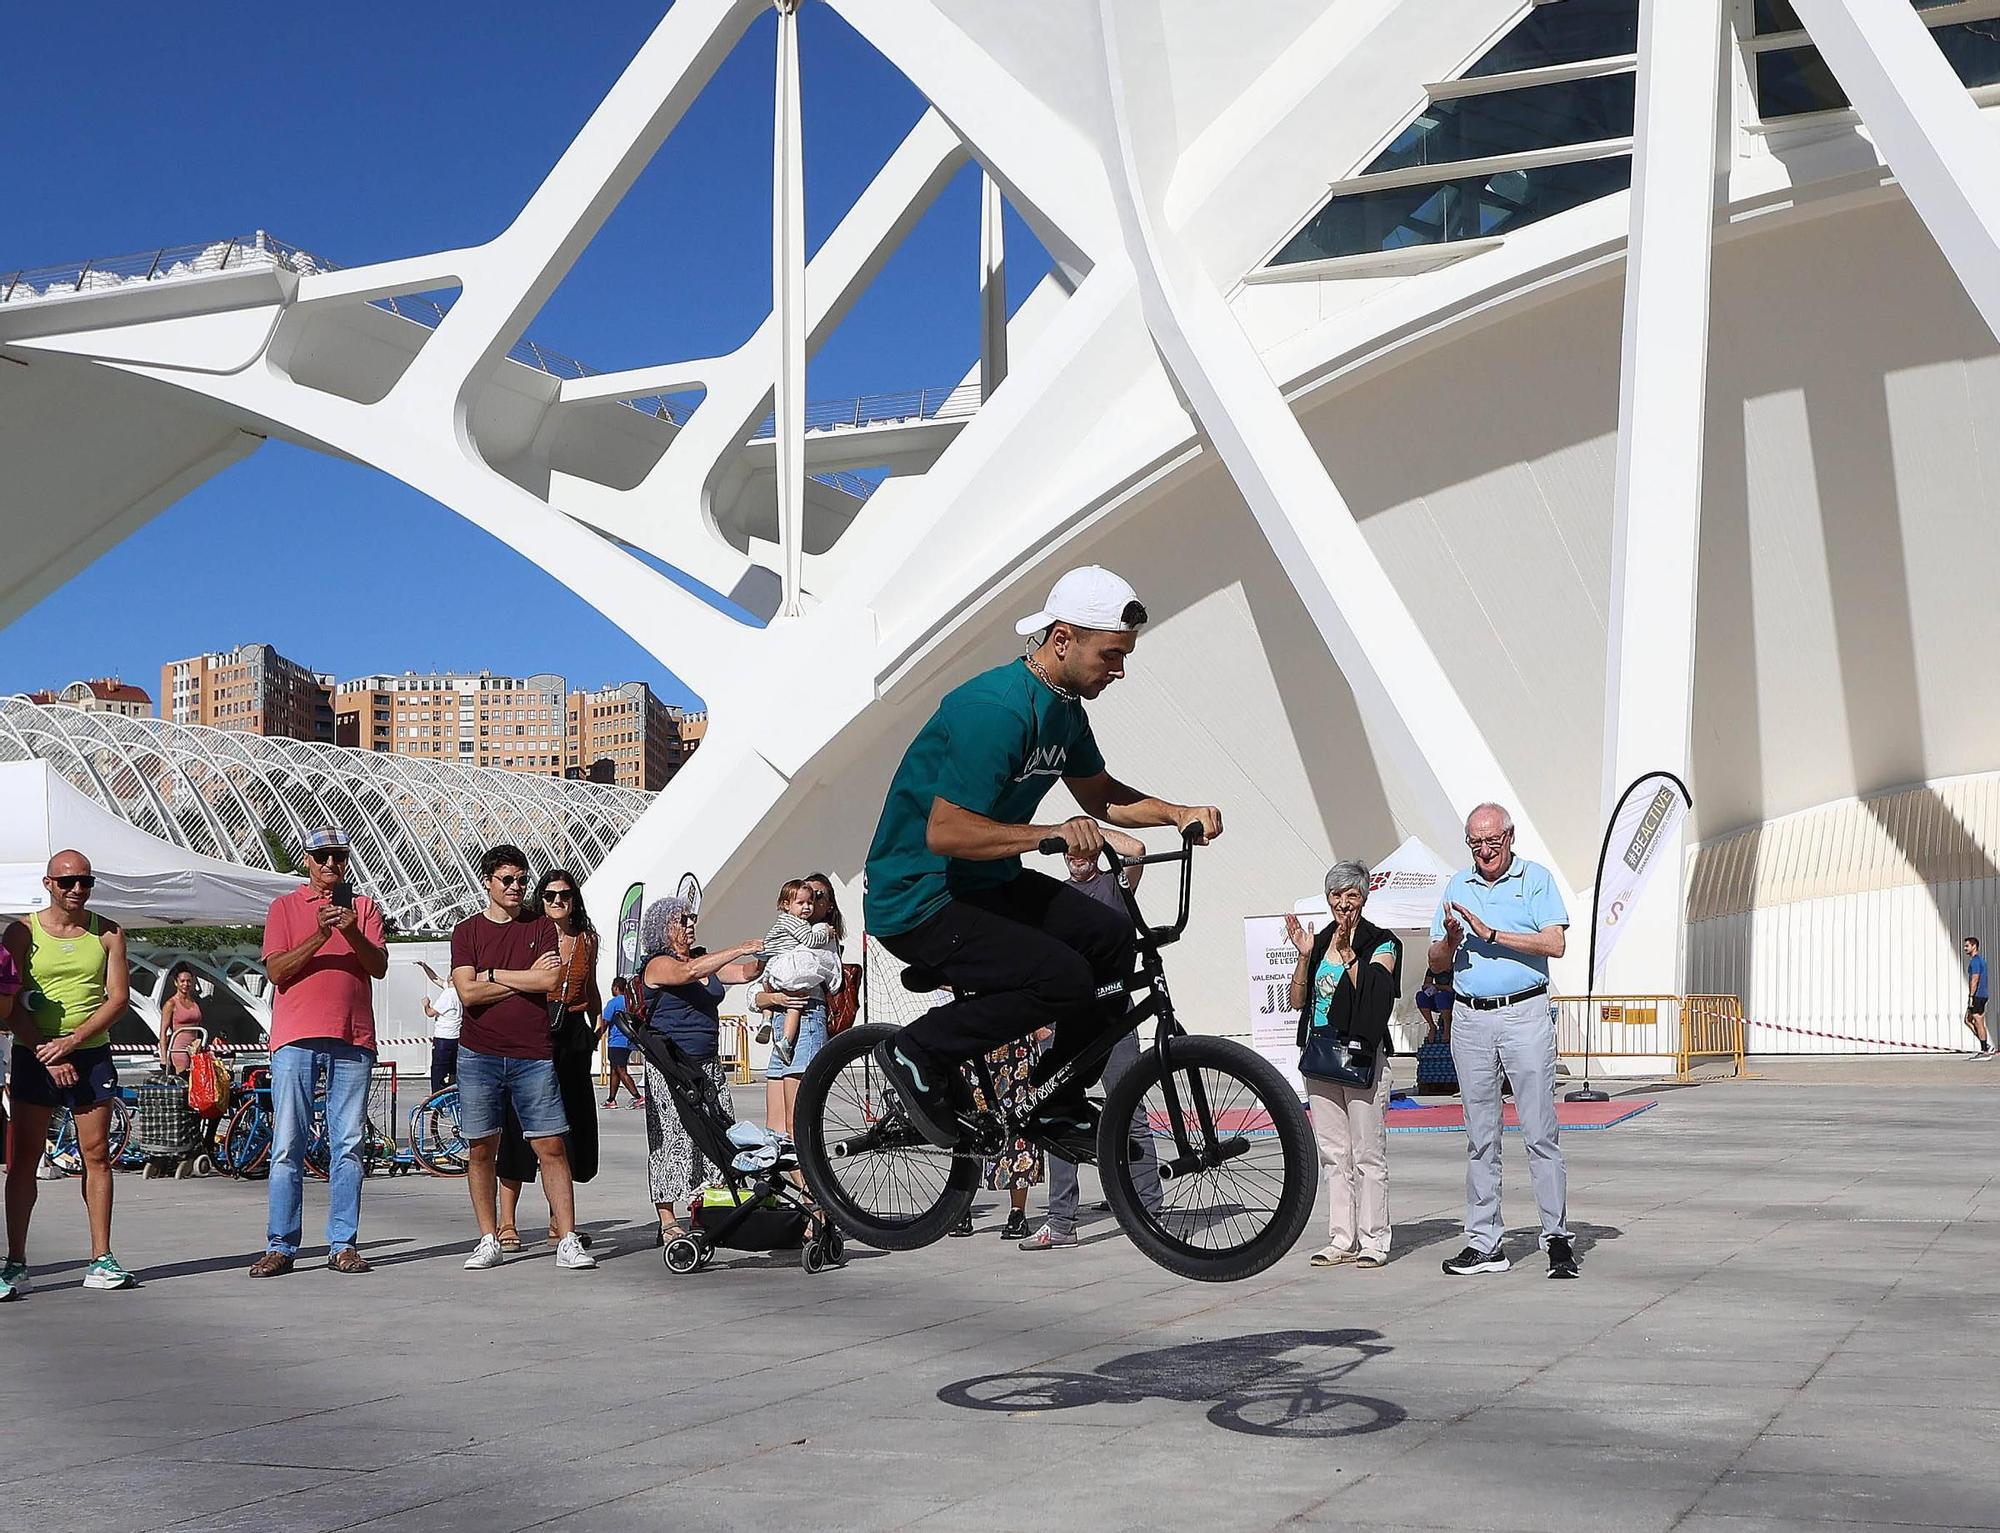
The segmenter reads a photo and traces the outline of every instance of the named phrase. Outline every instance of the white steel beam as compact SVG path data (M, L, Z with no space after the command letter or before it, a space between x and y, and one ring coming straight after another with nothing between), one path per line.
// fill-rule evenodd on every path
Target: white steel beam
M981 202L979 287L980 301L980 400L985 402L1004 379L1007 371L1007 301L1003 222L1004 199L999 184L988 174L981 174Z
M1127 69L1120 49L1120 27L1137 32L1160 23L1140 5L1100 0L1096 14L1103 51L1106 169L1127 256L1133 266L1149 331L1169 371L1253 514L1409 793L1420 834L1442 850L1462 845L1464 816L1480 801L1501 800L1511 807L1527 851L1551 858L1520 797L1382 566L1281 392L1211 278L1157 210L1163 187L1149 196L1146 163L1149 138L1138 107L1161 89Z
M777 26L772 189L772 311L778 338L775 384L775 438L778 527L782 567L782 614L794 618L801 612L805 501L804 431L806 347L805 252L797 0L776 0Z
M1717 185L1717 141L1724 31L1723 0L1641 0L1633 188L1627 254L1606 676L1604 813L1631 779L1651 770L1687 773L1692 717L1712 247ZM1658 889L1629 919L1612 971L1599 987L1645 995L1679 990L1683 852L1679 832L1659 860Z
M1794 8L1922 220L1990 330L2000 338L2000 139L1975 105L1908 0L1795 0Z

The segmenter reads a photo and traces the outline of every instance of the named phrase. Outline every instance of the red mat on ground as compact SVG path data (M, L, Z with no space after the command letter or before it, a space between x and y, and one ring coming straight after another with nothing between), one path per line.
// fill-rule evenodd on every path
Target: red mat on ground
M1655 1099L1617 1099L1607 1103L1557 1101L1559 1128L1566 1130L1596 1130L1615 1126L1657 1105ZM1385 1114L1389 1132L1463 1132L1464 1112L1460 1105L1434 1106L1393 1108ZM1520 1125L1516 1109L1511 1102L1503 1106L1503 1129L1518 1132Z

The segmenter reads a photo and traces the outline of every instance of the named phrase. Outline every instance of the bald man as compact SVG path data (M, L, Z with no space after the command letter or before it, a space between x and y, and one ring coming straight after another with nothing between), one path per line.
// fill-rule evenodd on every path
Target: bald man
M5 1196L8 1253L0 1272L0 1300L18 1298L28 1290L27 1238L38 1189L36 1177L50 1120L58 1109L69 1108L76 1127L92 1253L82 1281L87 1289L116 1290L134 1287L137 1279L113 1256L110 1243L113 1191L108 1139L110 1101L119 1088L107 1036L129 999L126 936L117 924L86 909L96 880L89 860L76 850L64 850L49 861L43 880L49 906L9 925L2 940L23 977L23 999L38 998L32 1010L17 1003L8 1022L14 1036L11 1070L13 1104Z

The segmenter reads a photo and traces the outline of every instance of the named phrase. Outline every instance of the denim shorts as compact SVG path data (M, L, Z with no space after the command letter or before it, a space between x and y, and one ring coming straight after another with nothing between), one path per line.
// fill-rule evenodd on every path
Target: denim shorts
M564 1135L569 1129L552 1060L517 1059L481 1053L461 1044L457 1063L461 1132L467 1140L480 1140L502 1132L505 1104L511 1102L525 1139Z
M73 1113L106 1103L119 1092L117 1070L108 1044L75 1050L65 1061L76 1069L75 1084L57 1087L50 1074L28 1046L17 1042L12 1050L11 1093L21 1103L54 1109L69 1108Z

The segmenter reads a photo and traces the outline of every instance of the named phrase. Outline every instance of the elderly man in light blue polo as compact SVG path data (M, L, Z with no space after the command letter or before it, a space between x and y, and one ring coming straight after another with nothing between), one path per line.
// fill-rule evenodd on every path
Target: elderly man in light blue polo
M1466 1248L1442 1265L1448 1276L1504 1272L1511 1266L1502 1248L1502 1071L1510 1079L1530 1166L1551 1279L1579 1276L1566 1215L1566 1171L1559 1143L1555 1099L1556 1042L1548 960L1563 956L1569 917L1561 894L1547 868L1514 854L1514 826L1506 809L1491 803L1478 806L1466 821L1466 840L1474 865L1449 881L1431 930L1430 969L1451 969L1458 1006L1450 1043L1464 1111L1468 1151Z

